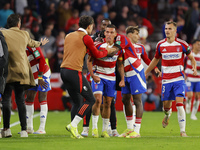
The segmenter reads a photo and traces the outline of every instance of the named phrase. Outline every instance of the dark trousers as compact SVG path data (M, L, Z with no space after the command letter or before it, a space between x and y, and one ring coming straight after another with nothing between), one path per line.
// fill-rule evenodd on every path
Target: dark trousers
M25 100L24 96L25 92L25 90L24 86L19 84L19 82L15 82L13 83L7 83L5 88L4 93L2 97L3 113L3 124L4 128L10 128L10 124L11 108L11 100L12 90L14 90L15 94L15 100L17 105L19 117L21 128L21 130L26 130L26 113Z
M95 98L94 98L92 90L89 83L80 71L73 70L62 68L61 69L61 77L64 83L67 90L68 90L69 94L72 99L73 102L71 112L71 119L72 121L76 114L77 115L82 118L84 117L91 108L95 102ZM85 98L85 100L83 103L83 98Z

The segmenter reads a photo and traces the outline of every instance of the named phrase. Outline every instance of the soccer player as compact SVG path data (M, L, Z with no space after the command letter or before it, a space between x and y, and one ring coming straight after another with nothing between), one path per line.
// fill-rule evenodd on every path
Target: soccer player
M116 122L117 121L116 114L115 105L114 98L111 103L111 107L110 122L111 128L108 129L108 131L111 132L107 134L114 136L118 136L120 134L117 132L116 125L117 125ZM105 38L104 32L106 27L107 27L107 25L111 24L111 21L108 19L104 18L101 23L101 30L97 32L91 36L94 42L97 41L103 41L103 38ZM92 111L92 110L90 111L84 116L83 121L83 130L81 134L83 136L87 137L89 132L89 124ZM102 106L101 107L102 109Z
M133 138L140 137L140 134L134 131L133 126L133 109L131 101L131 95L133 98L134 102L136 106L136 118L135 129L136 131L140 131L141 124L143 112L143 109L141 97L142 93L146 92L146 81L144 73L144 69L140 59L137 56L135 49L130 40L126 37L122 35L118 34L116 38L116 43L120 45L123 51L124 66L125 78L125 87L122 87L121 91L122 93L122 100L125 107L125 111L127 123L127 129L120 135L117 137L122 137Z
M199 74L200 66L200 40L194 40L192 44L192 53L197 63L197 76L194 76L193 74L191 61L188 58L187 60L185 72L186 76L186 90L187 94L186 101L186 113L188 113L189 115L191 108L191 100L193 96L193 91L195 95L195 101L194 99L192 111L190 118L193 120L197 120L196 114L198 110L199 105L200 91L200 72Z
M27 132L30 134L35 133L33 134L46 134L45 129L46 120L48 111L47 100L47 93L50 89L51 91L50 80L50 70L48 65L47 65L44 57L40 47L36 48L27 47L26 52L27 56L29 60L34 78L35 79L36 87L27 90L26 95L27 95L26 100L26 108L27 128ZM34 132L33 127L33 123L34 105L34 101L37 91L38 93L38 97L40 104L40 125L39 129L35 132Z
M147 52L146 54L145 47L143 45L138 43L138 42L140 38L139 34L139 30L138 26L130 26L126 28L126 35L130 40L134 47L136 51L136 53L139 59L141 60L141 59L148 65L149 65L151 61L148 57ZM161 75L161 74L160 70L156 67L155 66L154 71L160 75ZM135 115L135 105L133 105L133 118ZM136 131L138 129L140 128L136 128L136 130L135 131L138 133L140 133L140 131ZM136 123L134 121L132 122ZM136 119L132 119L134 120Z
M79 22L79 30L68 34L65 38L64 49L64 54L63 61L61 65L61 77L72 99L73 103L72 109L71 112L71 123L66 126L66 129L71 133L73 137L78 139L83 138L78 132L77 127L78 124L91 108L95 102L95 99L92 92L90 85L82 73L83 62L85 54L87 53L87 48L92 57L97 58L101 58L107 56L111 56L115 54L119 49L106 47L106 49L101 47L101 51L97 50L93 43L93 42L92 38L87 34L91 34L91 33L93 29L94 21L92 17L88 16L81 16ZM82 97L86 98L84 103Z
M112 57L107 57L96 59L94 59L91 57L88 58L88 69L92 78L93 79L91 84L94 96L96 100L96 101L92 108L92 123L93 127L92 134L93 137L97 138L99 137L98 132L98 127L97 125L100 111L100 107L102 103L102 95L103 97L103 108L102 113L103 125L102 132L101 136L106 138L110 137L107 132L110 118L111 108L111 103L116 93L115 86L116 82L115 71L116 61L118 61L118 66L120 74L122 71L123 73L122 54L120 57L120 51L117 53ZM117 34L115 26L111 24L107 26L104 34L105 36L105 42L103 43L97 42L95 43L97 48L107 47L108 46L110 47L117 46L114 42L114 38L115 38ZM121 81L120 83L123 87L124 83L124 75L122 72ZM121 49L120 46L119 49Z
M183 102L185 95L184 69L183 64L184 66L183 58L184 60L184 53L186 54L191 61L192 71L193 71L193 75L197 76L196 63L196 62L193 56L187 43L184 41L175 37L176 33L177 26L175 22L170 21L166 23L165 30L166 38L158 42L157 46L156 47L156 52L155 56L149 66L145 72L145 74L149 73L157 64L159 61L161 57L162 59L162 88L161 99L163 102L164 111L165 115L163 120L162 123L163 128L165 128L168 124L171 113L172 100L176 100L176 105L178 117L178 121L180 128L180 136L184 137L188 136L187 135L185 131L186 122L185 111L183 106Z

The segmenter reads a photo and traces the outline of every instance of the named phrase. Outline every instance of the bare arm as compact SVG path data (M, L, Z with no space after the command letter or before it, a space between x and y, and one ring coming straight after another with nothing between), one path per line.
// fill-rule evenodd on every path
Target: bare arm
M100 78L98 76L94 75L93 71L92 67L93 69L93 63L92 65L93 58L89 55L87 60L87 64L88 70L90 73L90 74L94 81L95 82L97 83L100 82Z
M196 76L197 74L196 61L193 56L191 52L187 57L191 60L191 64L193 68L192 67L193 75Z
M149 65L145 72L145 76L154 69L157 64L158 64L159 60L160 59L156 59L155 56Z
M120 72L121 81L119 83L120 88L121 87L125 87L124 74L124 68L123 61L118 60L117 62L118 68L119 74Z

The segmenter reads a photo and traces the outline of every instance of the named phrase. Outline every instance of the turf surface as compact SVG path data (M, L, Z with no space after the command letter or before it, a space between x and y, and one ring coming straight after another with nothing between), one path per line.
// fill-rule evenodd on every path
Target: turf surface
M49 150L80 150L85 149L90 150L94 150L98 149L107 150L107 149L114 150L118 149L122 150L127 149L131 149L138 150L136 149L161 150L165 149L176 150L194 150L200 148L200 113L197 114L198 120L196 121L190 120L190 115L187 115L187 120L186 131L189 137L184 138L180 136L179 130L179 126L177 120L177 113L173 112L168 126L164 129L161 124L164 114L161 112L144 112L143 117L141 131L141 138L133 139L120 138L116 137L112 137L108 139L100 138L96 139L92 138L91 133L91 127L88 137L83 139L76 139L70 138L70 134L65 130L65 126L70 122L70 112L64 111L66 112L49 112L47 119L46 130L47 134L43 135L38 135L32 134L27 138L20 138L19 134L17 134L20 130L20 124L11 127L11 131L14 137L8 138L4 138L0 139L0 150L38 150L42 149ZM117 112L117 128L119 133L121 133L126 129L126 125L124 116L123 112ZM11 124L18 121L18 115L16 111L14 115L11 116ZM39 116L34 119L34 129L37 130L39 126ZM100 116L98 125L99 127L99 135L101 133L102 120ZM82 130L82 122L81 122L78 127L80 133Z

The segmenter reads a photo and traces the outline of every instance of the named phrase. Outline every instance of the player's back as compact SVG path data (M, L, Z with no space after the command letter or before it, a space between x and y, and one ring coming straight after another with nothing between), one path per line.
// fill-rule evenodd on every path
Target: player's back
M134 47L129 39L123 35L118 34L116 38L116 43L120 45L122 48L124 60L124 64L125 76L129 77L135 75L137 74L135 73L142 71L143 67L142 63L141 65L141 60L138 58Z
M85 32L81 31L76 31L69 34L65 37L64 50L63 63L62 61L61 68L68 68L79 71L82 71L82 69L84 57L87 51L86 52L86 47L83 41L83 37L87 34Z

